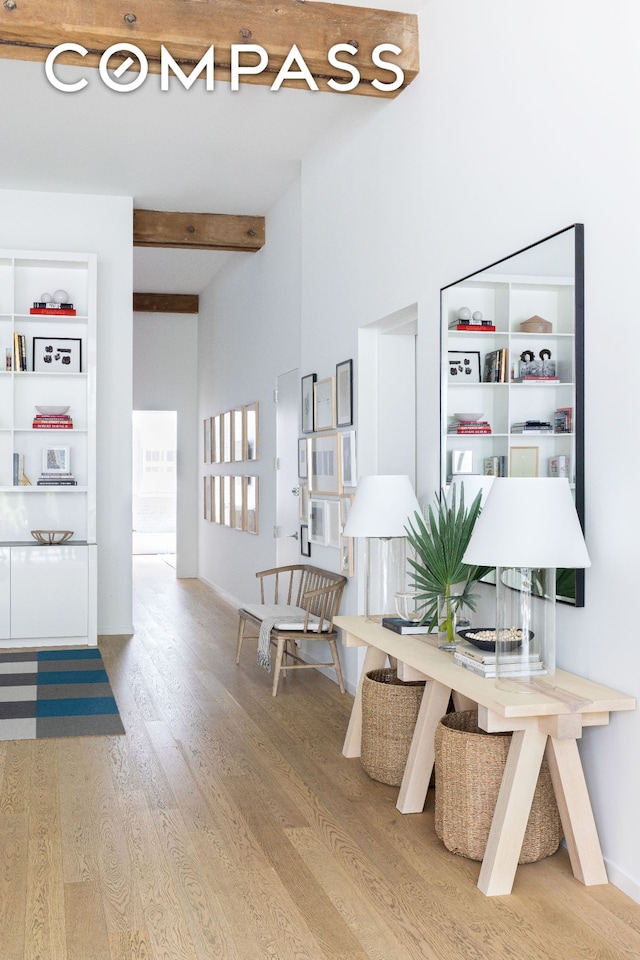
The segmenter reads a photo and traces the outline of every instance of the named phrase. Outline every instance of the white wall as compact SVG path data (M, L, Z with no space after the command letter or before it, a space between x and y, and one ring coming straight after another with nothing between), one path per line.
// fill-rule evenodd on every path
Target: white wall
M199 420L253 401L259 401L260 457L256 463L210 465L205 472L213 474L255 474L259 476L260 534L256 536L205 521L199 520L199 576L233 599L258 599L255 571L273 566L275 562L275 543L272 532L275 521L275 407L273 399L276 377L297 367L300 354L300 286L301 280L300 241L300 184L296 185L283 196L276 209L267 216L265 247L256 254L235 254L219 276L200 297L199 358L198 371L199 393Z
M439 288L575 221L586 224L586 533L593 566L586 576L586 608L559 610L559 665L640 697L637 639L631 627L636 580L637 526L630 480L640 465L633 424L639 394L631 360L639 352L640 326L634 318L640 243L636 222L640 141L635 113L640 97L640 74L635 47L640 25L640 9L634 0L620 0L612 9L575 0L493 0L489 5L470 0L430 0L421 15L422 73L396 101L385 103L361 125L337 126L304 162L301 181L302 230L286 202L271 213L278 226L261 255L276 272L256 282L252 266L233 267L209 302L217 308L210 336L221 337L229 369L211 394L219 408L244 398L278 347L289 353L296 338L288 315L281 337L271 305L291 251L290 236L302 238L300 355L287 361L321 377L330 375L336 361L357 356L358 328L415 302L418 306L418 494L429 500L438 486ZM587 729L580 747L610 878L640 902L640 840L636 812L640 773L633 748L640 736L640 712L615 715L608 727ZM235 551L227 570L213 557L213 532L201 555L202 565L231 589L246 582L247 551ZM244 365L233 362L234 322L251 348ZM263 357L265 315L273 325L268 355ZM229 542L233 532L216 531L216 545ZM297 251L288 278L296 284ZM348 662L348 680L353 683L353 664Z
M201 452L198 448L198 392L196 374L198 363L197 339L198 325L197 316L135 313L133 324L133 410L175 410L177 414L177 492L176 515L176 575L180 578L197 577L198 491L198 466L201 462Z
M97 382L97 466L98 628L99 634L124 634L132 632L131 599L131 406L132 228L132 200L128 197L56 194L0 190L0 247L26 250L88 252L97 253L97 339L98 359Z

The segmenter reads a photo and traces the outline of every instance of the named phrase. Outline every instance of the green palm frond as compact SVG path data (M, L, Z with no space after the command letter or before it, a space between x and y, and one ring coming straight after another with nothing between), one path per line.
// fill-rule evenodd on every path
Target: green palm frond
M415 552L415 558L409 558L413 580L412 585L422 603L423 619L435 618L438 595L450 596L452 585L458 585L457 591L463 604L475 611L477 595L472 592L474 584L489 572L491 567L466 565L462 560L481 508L481 492L477 495L470 507L466 510L463 489L458 503L454 486L451 502L447 502L445 491L440 492L434 504L428 508L426 521L417 511L407 529L408 542Z

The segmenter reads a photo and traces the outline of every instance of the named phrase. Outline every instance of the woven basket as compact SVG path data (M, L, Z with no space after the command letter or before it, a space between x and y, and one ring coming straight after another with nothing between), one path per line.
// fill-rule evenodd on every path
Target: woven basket
M476 711L462 711L449 714L442 718L436 730L435 741L436 794L435 807L435 832L450 851L470 859L482 861L511 742L511 734L488 734L478 728ZM553 854L559 846L563 833L547 762L543 760L518 863L533 862Z
M362 697L362 728L361 761L364 769L372 779L394 786L400 786L425 686L425 681L405 682L398 680L395 669L386 668L368 672L363 680Z

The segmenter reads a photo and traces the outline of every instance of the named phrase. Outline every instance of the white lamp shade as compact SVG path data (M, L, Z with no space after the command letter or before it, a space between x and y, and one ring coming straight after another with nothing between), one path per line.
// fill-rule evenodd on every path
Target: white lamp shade
M385 538L406 536L406 527L416 511L420 513L420 508L409 477L405 475L368 475L360 479L344 530L344 535L348 537L376 537Z
M507 567L556 568L581 568L591 566L568 480L563 478L495 478L475 526L463 560L465 564Z

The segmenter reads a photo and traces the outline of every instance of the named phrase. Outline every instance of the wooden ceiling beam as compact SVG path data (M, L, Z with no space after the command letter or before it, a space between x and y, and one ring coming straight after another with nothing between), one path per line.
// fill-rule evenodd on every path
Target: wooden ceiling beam
M417 76L419 64L417 15L305 0L278 0L277 5L263 0L84 0L6 0L0 7L0 58L43 61L61 43L77 43L88 52L83 56L76 53L62 53L58 62L97 67L103 52L116 43L132 44L144 53L152 73L160 72L161 46L165 47L187 76L211 45L214 49L215 79L230 80L232 68L231 48L235 45L257 45L268 53L268 65L259 73L239 75L239 82L272 86L293 45L297 47L320 90L332 90L331 80L344 84L353 77L348 71L329 64L328 51L336 44L349 44L357 48L355 55L340 53L339 59L359 70L359 83L347 93L393 98ZM403 82L395 89L389 89L395 78L389 69L374 63L373 50L381 44L394 44L402 52L382 54L382 59L399 67ZM283 81L283 86L310 89L305 80L292 78ZM256 55L246 52L244 65L256 64ZM115 56L110 62L111 70L119 64ZM373 85L374 80L382 85L382 90Z
M133 244L138 247L171 248L249 252L257 252L265 243L265 217L200 213L183 213L136 209L133 213Z
M133 312L158 313L197 314L199 310L199 296L187 294L169 294L133 293Z

